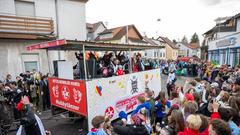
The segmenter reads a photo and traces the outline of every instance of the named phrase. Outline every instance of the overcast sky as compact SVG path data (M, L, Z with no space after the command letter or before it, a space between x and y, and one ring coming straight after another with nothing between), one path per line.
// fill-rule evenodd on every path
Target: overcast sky
M240 0L89 0L86 7L87 22L93 23L99 21L107 22L108 29L109 28L130 24L134 24L140 32L142 34L146 33L147 36L152 37L158 35L169 37L171 39L181 39L185 34L189 41L191 36L196 31L202 40L202 34L211 28L215 25L214 21L217 17L232 16L240 12ZM159 23L157 20L159 17L161 20Z

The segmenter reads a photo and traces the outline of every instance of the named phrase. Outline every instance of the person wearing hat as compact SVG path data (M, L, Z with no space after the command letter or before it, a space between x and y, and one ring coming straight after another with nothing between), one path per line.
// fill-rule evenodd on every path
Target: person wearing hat
M115 133L117 133L119 135L150 135L150 133L147 126L146 125L146 118L140 113L135 114L131 116L131 123L129 124L124 123L126 124L123 123L126 122L127 116L128 115L124 112L120 112L119 115L119 116L122 121L121 123L117 123L115 124L113 129Z
M91 130L87 135L106 135L108 134L104 131L104 127L105 117L103 116L95 116L92 120L92 124L93 128Z

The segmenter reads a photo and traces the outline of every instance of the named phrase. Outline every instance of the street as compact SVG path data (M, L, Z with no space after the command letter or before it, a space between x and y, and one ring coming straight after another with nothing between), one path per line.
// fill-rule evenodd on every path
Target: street
M86 130L82 130L83 124L82 120L74 120L66 119L66 117L62 115L60 115L57 117L52 118L51 113L50 111L45 111L47 112L43 112L40 116L43 120L42 120L46 129L46 130L50 130L52 133L52 135L86 135L87 133L87 131ZM162 82L162 90L166 91L166 83L167 77L166 75L162 75L161 84ZM177 78L176 85L182 85L185 83L186 77L180 77L178 76ZM8 135L15 135L15 133L13 132Z

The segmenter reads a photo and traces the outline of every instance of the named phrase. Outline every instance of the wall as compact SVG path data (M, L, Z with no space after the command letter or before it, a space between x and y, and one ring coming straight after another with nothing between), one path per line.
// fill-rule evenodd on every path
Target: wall
M55 0L33 0L35 3L35 10L36 16L43 17L48 17L53 19L54 23L54 34L57 34L57 23L56 19L55 4Z
M163 49L157 49L151 50L147 50L144 52L148 55L145 57L150 58L164 59L165 61L166 58L166 52L165 48ZM156 51L157 55L155 58L154 54ZM161 52L162 56L160 54ZM163 55L164 52L164 57Z
M103 32L106 28L101 24L96 30L93 34L93 39L96 39L99 33Z
M85 9L85 3L77 2L78 1L62 0L58 0L59 16L59 38L64 38L72 40L78 39L76 40L86 40L86 19L85 14L86 16Z
M30 44L38 43L39 42L44 42L41 40L14 40L0 39L0 57L1 61L0 68L0 76L4 76L9 73L13 75L13 77L20 74L20 73L24 72L23 57L22 59L23 54L27 54L29 55L29 59L31 59L31 55L29 54L37 54L39 59L38 63L39 65L39 70L44 73L45 73L49 72L49 68L48 63L46 52L45 50L31 51L32 52L26 51L25 47Z
M59 27L59 38L64 38L72 40L78 39L79 40L86 40L86 32L85 3L80 2L76 1L64 0L57 0L58 2L58 7L59 23L58 21ZM35 4L35 13L37 17L46 17L51 18L54 20L55 34L57 33L56 28L57 28L55 4L55 0L24 0L27 1L34 2ZM15 7L14 0L0 0L0 13L16 14L15 13Z
M0 13L13 14L15 14L15 7L14 0L0 0Z
M168 60L172 60L173 58L173 50L169 45L165 44L166 50L166 59Z
M240 33L236 33L238 34L234 34L224 37L226 38L222 38L209 42L208 46L209 45L208 51L209 50L211 50L218 49L216 45L216 43L222 40L228 39L232 37L236 37L237 39L237 45L239 45L240 47ZM229 46L227 47L231 47L233 46ZM221 47L219 48L223 48L225 47Z

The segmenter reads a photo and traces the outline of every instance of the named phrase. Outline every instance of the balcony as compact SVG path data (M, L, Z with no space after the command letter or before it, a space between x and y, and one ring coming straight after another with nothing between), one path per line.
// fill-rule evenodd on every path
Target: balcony
M11 15L0 14L0 32L2 37L3 33L11 34L18 34L27 35L38 35L42 36L53 35L54 31L54 27L53 20L50 18L31 17L25 17L21 16Z

